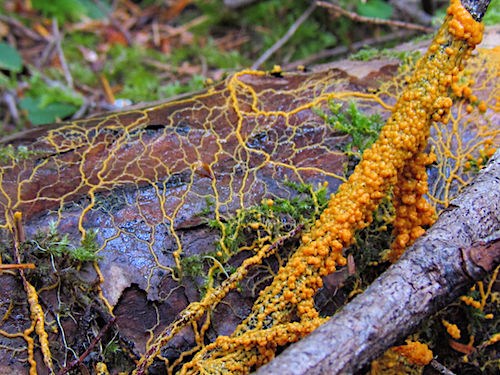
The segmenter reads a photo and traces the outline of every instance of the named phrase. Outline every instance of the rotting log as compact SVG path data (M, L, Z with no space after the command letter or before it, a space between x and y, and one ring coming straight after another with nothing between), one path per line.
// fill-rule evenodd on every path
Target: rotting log
M238 112L229 98L227 81L214 87L211 92L148 109L36 130L7 140L6 144L27 145L37 152L31 160L25 160L4 174L5 194L0 199L12 199L10 209L21 209L27 220L24 224L28 236L47 227L50 220L58 220L60 231L71 234L77 241L79 218L84 229L100 228L98 240L102 243L100 266L104 271L103 292L113 304L120 336L132 342L136 353L143 352L148 336L147 329L161 329L188 303L199 298L195 285L178 285L160 266L173 267L174 261L169 251L177 245L171 234L177 233L184 250L189 254L217 239L197 214L205 207L204 194L212 187L220 192L242 192L243 197L234 194L217 208L226 217L241 207L284 192L282 182L285 177L315 183L330 179L330 192L339 184L334 175L341 172L346 157L336 152L339 143L347 139L321 123L309 103L319 97L323 105L331 93L347 92L368 94L362 103L365 108L391 102L397 87L385 92L380 89L383 80L392 78L397 69L397 62L362 63L342 62L336 68L311 73L284 74L280 77L252 74L240 75L238 103ZM228 297L213 323L217 334L227 334L249 307L251 298L234 293ZM2 316L12 294L20 295L15 277L2 274ZM487 100L496 81L489 81L488 72L477 82L488 82L478 88L480 99ZM241 159L256 168L245 176L257 179L241 186ZM213 136L219 157L216 163L205 144L197 140ZM184 334L168 348L173 351L194 341L192 334ZM257 92L263 113L257 114L251 104L251 91ZM41 294L47 305L58 307L55 295L43 290ZM182 150L179 144L191 150L203 151L197 158L174 153ZM78 327L69 327L69 317L64 327L69 338L82 334ZM4 328L24 327L27 321L21 319L13 322L8 318ZM2 344L20 348L23 344L22 339L9 340L2 337ZM237 123L238 113L244 113L245 119L239 133L231 126ZM162 198L168 198L164 207L172 216L165 219L158 203ZM20 303L14 307L12 316L28 316ZM498 122L498 114L490 108L487 121ZM234 136L227 137L214 135L218 129ZM262 164L260 157L270 155L270 163ZM367 67L374 72L361 74L358 69ZM105 177L109 180L102 187L95 184ZM183 205L178 205L175 199L184 197ZM56 334L51 334L51 340L61 340ZM5 349L2 358L9 358L9 352ZM461 105L457 111L463 113L466 105ZM21 190L17 183L26 178ZM110 164L109 155L118 155ZM157 255L160 264L155 264L153 255ZM86 177L83 184L75 178ZM3 211L1 221L10 213ZM215 116L224 110L227 116ZM52 140L60 140L61 144L51 144ZM378 90L382 93L375 95L368 93ZM91 200L94 205L85 212ZM146 247L144 237L151 240ZM208 163L212 171L203 167ZM296 146L303 146L298 153Z
M311 73L285 73L275 76L261 72L250 72L231 77L204 92L142 109L38 128L0 140L0 146L12 146L14 151L26 146L27 155L5 160L0 172L0 240L7 257L10 253L14 212L22 212L27 240L35 239L37 232L47 233L52 221L61 235L68 235L72 245L78 246L82 229L89 232L97 229L102 280L91 267L84 267L82 274L91 291L84 295L89 304L87 311L81 306L70 316L56 317L74 298L69 294L59 294L58 288L41 291L40 298L47 310L47 321L54 323L59 318L58 332L48 334L51 342L62 349L51 351L58 364L74 352L81 354L88 329L98 330L102 328L96 321L109 320L109 315L98 306L93 285L98 285L116 317L115 332L126 344L124 349L138 356L144 353L151 331L156 334L172 321L189 303L199 300L201 278L184 278L180 284L170 271L175 266L174 251L202 259L205 253L214 253L219 236L199 213L208 208L208 217L223 220L236 214L238 209L257 204L262 200L293 197L294 191L284 184L285 180L316 185L328 181L330 193L341 183L347 157L340 149L349 141L347 136L333 129L312 110L316 107L324 107L329 97L344 93L345 103L360 94L365 110L374 104L382 114L389 112L379 104L390 103L397 85L376 95L369 93L397 74L398 60L388 60L374 64L345 63L343 67L331 67ZM0 294L0 314L6 317L2 329L9 334L29 327L30 322L22 287L16 275L1 273L0 279L3 289ZM243 293L231 292L216 311L211 335L226 334L232 331L248 311L255 297L257 280L249 282ZM9 337L0 335L0 364L9 363L12 353L22 353L8 366L22 372L25 343L22 336ZM180 333L163 351L164 357L173 359L196 343L193 332L188 329ZM351 75L344 69L350 64L356 67ZM257 96L257 107L252 107L252 93ZM237 255L233 261L241 262L242 255ZM45 373L39 361L39 375ZM240 129L235 129L241 114Z
M500 150L497 151L490 163L479 175L451 204L449 208L443 211L438 220L416 243L407 250L400 260L374 281L364 293L358 296L327 322L301 341L292 345L272 361L258 370L255 374L337 374L354 373L391 346L415 330L423 320L453 301L476 281L495 268L500 262Z

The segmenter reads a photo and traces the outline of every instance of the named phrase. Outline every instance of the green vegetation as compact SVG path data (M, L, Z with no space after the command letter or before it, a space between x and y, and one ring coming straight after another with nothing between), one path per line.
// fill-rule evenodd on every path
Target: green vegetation
M51 222L47 232L39 232L33 240L28 240L25 245L26 249L25 253L27 257L34 256L39 258L43 258L47 256L59 258L59 257L66 258L71 263L75 265L80 265L86 262L91 262L99 260L99 256L97 254L99 247L97 240L97 232L92 230L87 232L85 237L81 241L79 246L72 245L70 240L68 234L61 235L58 230L56 223Z
M21 129L30 124L37 125L67 119L76 114L85 115L90 109L101 112L119 105L113 98L119 98L132 103L145 102L168 98L183 93L201 89L206 79L220 79L224 73L247 67L282 37L311 4L306 0L272 0L260 1L236 10L222 6L221 1L195 0L172 20L166 21L169 31L160 32L156 40L151 39L151 27L132 19L126 31L118 26L125 21L122 17L138 17L121 3L115 4L108 0L58 0L54 1L32 0L32 10L15 11L7 2L0 2L0 10L39 34L37 27L43 26L48 34L45 41L28 41L17 35L14 44L0 40L0 93L8 91L14 98L21 117L15 119L15 127L10 116L3 117L8 129L0 130L0 135ZM270 69L275 63L282 64L307 58L323 50L362 39L372 34L373 26L366 28L360 25L353 30L354 21L341 17L333 18L320 8L304 21L294 34L264 65L263 69ZM367 17L389 18L398 16L392 5L382 0L358 0L354 2L344 0L339 2L345 9ZM395 57L404 62L418 56L412 52L397 52L368 48L357 53L352 58L366 61L378 57ZM156 18L169 13L171 5L162 1L148 0L133 6L139 11L150 12L153 21L162 26L165 22ZM56 18L58 27L61 31L61 44L68 71L64 72L60 55L48 44L52 39L51 22ZM493 0L485 19L486 24L499 23L500 0ZM36 45L45 47L42 53L28 53ZM103 80L109 82L109 92L104 87ZM67 81L68 72L72 78L72 83ZM89 22L96 24L88 28Z
M52 1L32 0L35 18L18 17L28 28L32 28L40 15L48 18L41 23L50 31L50 19L57 19L61 30L65 31L62 47L74 84L68 83L57 56L53 55L38 67L32 59L22 57L31 47L23 49L23 43L10 44L0 41L0 93L12 93L21 112L21 127L28 124L37 125L65 119L75 114L90 97L96 107L103 102L103 79L108 80L113 96L136 102L151 101L202 88L206 78L223 77L222 73L247 67L264 51L282 37L309 5L309 1L275 0L262 1L240 10L221 9L221 2L197 0L169 25L174 31L159 44L137 38L146 32L138 26L130 27L131 41L126 41L120 30L106 27L82 30L71 27L70 23L105 18L111 14L111 2L102 0L62 0ZM207 198L206 207L198 215L205 217L209 226L221 234L214 253L186 256L181 259L182 276L201 279L204 286L218 275L227 277L235 268L229 263L231 256L275 242L300 225L311 225L328 203L326 186L318 187L288 181L289 198L264 199L262 203L238 211L234 217L213 219L214 202ZM73 300L58 304L56 315L74 319L75 304L86 310L94 302L94 285L85 285L79 277L80 269L99 259L97 232L89 230L79 245L73 244L68 234L61 234L54 222L46 232L41 232L22 245L22 262L37 264L37 269L26 272L38 289L64 286ZM379 208L371 225L355 235L356 242L344 252L353 256L356 272L345 280L344 301L367 286L384 269L378 263L383 252L391 242L390 223L395 213L388 199ZM263 68L268 68L276 62L296 61L338 44L351 42L352 21L340 17L333 22L324 11L316 11ZM383 123L379 115L365 115L352 103L332 102L326 111L316 111L333 129L351 135L351 140L343 150L356 158L376 140ZM490 361L494 353L482 358L480 343L498 332L498 321L488 316L498 310L500 298L492 294L483 310L458 302L441 313L450 321L461 321L463 331L476 338L479 349L470 356L471 360L481 364L483 371L492 371L499 362ZM392 6L381 0L340 1L345 7L367 17L390 18L394 10ZM380 57L396 57L405 64L419 58L419 52L398 52L366 48L351 57L356 60L368 61ZM27 159L37 152L26 147L9 145L0 148L0 163L14 163ZM438 318L428 323L433 328L420 334L437 343L447 340ZM104 347L103 356L111 361L122 349L116 336ZM487 24L500 22L500 0L493 0L485 20ZM480 159L471 159L467 168L477 171L489 156L480 154ZM140 1L138 7L157 6L165 12L166 1ZM458 362L462 354L449 351L438 355ZM0 238L0 247L4 250L12 247L2 234ZM122 203L116 196L111 204L106 198L102 202L111 208ZM478 290L472 290L467 294L478 301L483 297ZM183 29L183 25L197 20L203 21ZM2 257L8 257L8 251L2 251ZM86 342L72 345L82 348ZM207 275L210 268L214 270L212 276ZM464 337L461 343L466 343L470 337ZM286 251L287 246L282 246L280 251Z
M191 256L186 256L181 259L182 277L192 277L203 276L206 272L206 266L204 256L198 255Z
M483 22L487 25L495 25L499 23L500 23L500 0L492 0L488 8L488 10L483 19Z
M43 79L40 74L35 71L27 80L29 89L25 91L25 96L19 102L20 108L27 111L28 118L32 124L37 125L62 119L73 114L83 104L84 100L82 95L74 90L61 84L52 81L48 79ZM51 69L49 73L55 78L57 78L58 70Z
M0 147L0 164L12 163L12 162L16 163L22 160L25 160L34 155L36 155L37 152L33 150L29 150L26 146L19 146L15 148L10 144L6 146Z
M223 222L213 219L208 222L209 226L220 230L222 235L221 241L217 245L217 250L227 249L230 255L236 254L243 248L256 248L251 244L262 242L261 245L277 239L285 235L300 224L307 225L311 224L319 215L326 206L328 201L326 185L315 189L309 184L303 184L287 181L286 185L291 189L293 197L289 199L280 198L270 199L264 199L260 205L238 210L235 217L230 218Z
M362 152L369 147L375 142L384 123L380 115L376 114L368 116L359 111L354 102L350 102L346 110L343 105L345 104L333 101L329 101L328 105L329 113L316 109L316 113L326 121L335 130L343 132L351 136L352 140L345 147L345 151L350 155L361 157Z
M393 9L392 5L382 0L367 0L363 1L356 1L356 7L357 13L362 16L376 18L389 19L393 14L394 9Z
M261 2L246 11L244 23L249 25L255 22L270 31L264 32L259 35L263 42L262 51L269 48L286 33L289 28L295 21L305 10L309 6L309 2L285 1L274 0L269 2ZM289 47L280 52L276 56L276 61L281 61L285 53L289 54L291 60L301 59L311 54L322 50L337 43L338 38L327 25L329 24L324 18L318 17L311 17L300 26L300 32L295 33L288 43ZM280 18L280 22L275 21Z
M87 231L86 235L79 245L75 245L69 235L61 233L55 222L51 222L46 230L41 230L28 240L21 244L19 251L22 263L30 263L35 265L35 269L29 269L25 271L26 278L36 289L40 299L44 305L46 328L48 332L62 336L62 341L50 341L51 349L55 356L67 353L82 353L84 348L88 347L89 341L86 332L97 332L102 329L103 323L111 319L107 309L99 295L98 277L92 266L93 262L99 260L97 253L99 249L96 231ZM115 369L129 371L133 361L122 349L124 345L119 340L117 334L110 333L101 339L96 355L97 361L105 359L107 363ZM10 237L0 232L0 252L4 261L12 262L9 255L12 244L6 239ZM13 295L13 301L21 297ZM60 368L66 366L61 361Z
M266 244L270 244L285 236L299 225L309 225L313 223L328 203L328 192L325 184L316 189L309 184L288 181L284 184L290 189L291 198L287 199L283 198L264 199L261 204L238 210L235 216L226 219L222 221L207 218L207 224L213 229L219 231L221 237L214 252L206 254L186 256L181 259L181 277L202 278L200 289L202 293L206 290L207 284L213 282L217 275L222 275L226 277L236 269L228 263L231 257L245 250L254 250ZM198 215L210 217L213 211L213 202L207 199L207 207ZM213 275L208 276L208 268L215 266Z
M352 60L365 61L370 61L375 59L388 58L393 58L397 59L403 63L412 63L416 62L421 55L420 51L398 51L391 49L382 49L382 50L375 48L364 48L353 54L348 57Z
M500 325L500 320L498 313L500 306L499 292L495 290L494 284L498 282L498 275L499 267L495 271L476 284L462 297L439 312L433 317L425 322L420 331L420 336L426 341L431 343L431 347L434 353L444 365L455 373L470 373L475 372L489 375L497 374L500 362L498 355L498 346L497 342ZM451 339L442 323L443 319L456 325L460 331L460 337ZM449 342L449 345L442 345L443 342Z
M86 0L53 0L49 1L41 0L30 0L34 9L40 11L43 16L49 18L56 18L61 23L69 21L76 21L80 20L84 17L88 17L94 19L104 18L111 10L111 1L97 0L98 1Z
M17 49L6 43L0 41L0 69L7 70L16 73L20 72L22 68L22 58ZM5 76L2 74L3 78Z

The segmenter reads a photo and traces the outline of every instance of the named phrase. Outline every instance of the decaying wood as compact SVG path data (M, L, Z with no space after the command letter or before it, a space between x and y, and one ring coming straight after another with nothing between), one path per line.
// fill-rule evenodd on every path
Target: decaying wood
M498 238L500 227L500 151L497 151L490 163L440 217L433 227L408 250L401 259L376 280L364 293L356 298L330 320L303 340L291 346L273 361L259 370L256 374L335 374L352 373L377 356L397 341L403 339L418 326L420 322L451 302L500 262L500 249Z
M230 216L239 208L239 198L248 206L259 203L264 197L277 196L286 190L280 183L290 175L316 186L330 175L343 173L344 156L335 152L347 140L345 135L334 132L308 107L287 117L260 116L256 122L250 113L245 148L273 151L272 157L281 162L276 170L256 158L263 153L252 152L244 155L248 164L263 165L260 175L255 174L258 185L240 185L239 158L226 157L213 164L212 173L189 167L206 165L214 154L212 149L199 141L229 131L236 122L236 112L228 100L227 88L223 82L213 87L212 95L194 96L142 111L128 111L115 116L88 119L69 126L54 125L34 129L0 140L0 145L25 146L37 151L35 156L4 172L5 194L21 199L16 209L22 211L27 238L33 238L39 230L47 230L48 223L58 220L60 232L79 241L78 220L87 201L88 186L78 181L83 173L91 185L102 176L114 181L96 193L98 205L86 216L83 223L86 229L99 229L99 244L119 233L115 240L106 242L99 254L104 280L99 287L113 306L116 322L111 329L115 333L130 345L130 351L136 355L143 354L150 330L160 331L191 302L200 300L195 279L180 284L154 266L151 254L156 254L162 265L173 266L171 251L176 245L164 223L171 224L164 218L156 197L183 198L183 206L171 198L162 206L167 212L180 210L171 227L180 233L183 250L189 255L213 248L218 235L209 230L199 214L204 209L214 176L222 192L233 191L245 195L228 201L225 215ZM317 366L318 372L335 359L328 351L335 345L331 340L344 340L360 346L348 357L347 345L338 341L344 351L338 362L345 372L379 352L404 333L394 329L409 321L406 332L414 328L423 317L452 299L460 291L454 286L470 284L481 269L467 262L470 277L463 273L461 253L456 253L455 243L468 256L469 247L463 245L474 243L470 258L483 267L498 261L498 256L484 256L483 248L499 250L495 243L475 243L498 228L498 155L496 155L496 178L475 202L459 200L454 203L459 209L483 207L478 213L496 215L496 225L486 227L471 213L463 234L453 217L440 230L441 243L446 247L433 256L453 259L443 270L438 266L443 259L417 257L413 262L406 259L395 268L399 273L388 281L382 295L374 297L375 312L364 316L369 310L363 303L358 313L347 313L355 307L344 308L345 321L332 320L333 334L323 334L324 327L298 346L305 354L298 354L293 362L284 353L285 371L263 369L263 373L292 373L292 369L306 371L299 364L324 359L323 364ZM286 112L315 99L318 93L346 91L370 93L395 75L399 64L396 60L344 61L315 69L310 73L292 73L281 76L243 76L241 82L262 95L263 112L275 112L279 109ZM2 273L0 277L0 316L9 317L1 328L13 333L31 323L17 275ZM232 292L216 311L212 336L230 334L252 306L253 295ZM78 356L84 351L81 341L86 339L86 319L97 315L103 322L109 318L94 307L88 311L77 312L78 323L71 318L61 319L69 348L76 348ZM0 372L22 373L24 364L22 358L11 362L12 350L23 350L26 344L22 338L0 337L0 351ZM194 341L193 333L187 330L178 335L163 352L164 357L177 358L180 352L191 348ZM48 320L54 321L60 303L56 289L40 291L41 300L46 301ZM388 316L387 309L403 299L395 294L404 288L406 301L417 301L418 315L396 309ZM220 144L220 155L233 156L240 145L236 137L225 137L223 142L211 141L209 145ZM410 266L421 272L427 267L433 271L410 285L403 270ZM62 352L52 351L61 364L65 349L58 333L51 333L52 341L63 348ZM179 139L185 148L200 150L197 161L192 155L180 155ZM225 110L226 116L210 116L206 121L215 127L202 127L207 113L215 114L218 109ZM97 275L85 268L85 280L98 284ZM330 177L329 192L335 192L339 182ZM66 140L63 148L56 148L49 140ZM479 189L483 179L493 174L486 172L471 189ZM282 165L298 165L301 171L292 173ZM495 47L498 34L494 29L488 35ZM131 182L121 175L124 168L135 179ZM9 315L5 312L11 300L17 301ZM494 81L485 84L479 98L493 85ZM455 271L465 279L461 283L451 276ZM141 238L152 233L150 246ZM107 157L111 152L118 156L109 164ZM94 147L77 142L91 139ZM276 139L288 140L275 149ZM491 123L498 122L498 114L491 114ZM23 181L22 194L17 194L19 181ZM386 315L394 321L389 324L382 323ZM436 282L443 274L446 282L442 285ZM458 208L453 206L443 217L450 215ZM158 164L158 154L168 168ZM282 154L300 148L301 153ZM5 216L0 206L0 225ZM64 201L56 202L54 197L64 196ZM286 133L292 124L296 130ZM48 138L49 133L61 138Z

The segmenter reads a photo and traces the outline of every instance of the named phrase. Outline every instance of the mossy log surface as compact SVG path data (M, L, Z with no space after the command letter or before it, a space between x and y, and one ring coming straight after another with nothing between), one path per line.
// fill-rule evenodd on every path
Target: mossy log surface
M392 60L374 63L347 62L356 67L353 76L346 69L330 68L310 73L286 73L282 76L254 73L240 75L237 80L237 110L229 92L235 80L233 76L202 93L144 109L34 129L0 141L3 146L28 147L30 157L9 161L2 167L0 198L0 225L5 245L10 246L13 212L23 212L23 226L28 239L35 238L38 232L47 232L51 222L55 222L60 233L68 235L72 243L79 244L83 231L96 230L103 281L100 287L115 316L120 338L138 358L146 349L151 331L157 334L189 304L200 300L200 289L206 279L201 275L183 278L181 283L172 278L176 265L175 252L180 252L179 258L214 255L221 234L207 225L209 219L223 222L236 214L238 209L258 204L264 199L291 198L297 194L284 181L317 185L329 181L329 192L334 192L344 178L344 165L349 159L340 149L350 140L348 136L334 130L313 111L314 107L325 107L331 93L366 94L397 74L399 61ZM250 310L257 292L263 286L257 270L241 292L231 292L217 310L209 335L230 334ZM19 320L7 319L2 329L11 332L22 330L30 323L21 283L16 276L3 273L0 277L3 289L0 295L2 314L7 311L10 301L16 301L10 316L17 316ZM95 310L93 305L89 311L78 310L61 319L69 347L80 353L85 346L86 319L109 319L108 315ZM191 329L185 329L163 351L163 355L173 359L194 345L195 336ZM24 353L20 354L20 361L11 358L12 351L24 347L24 339L0 337L1 343L13 349L0 350L0 362L22 370ZM52 311L50 321L66 302L75 298L69 294L59 299L57 289L40 292L41 298ZM69 355L60 333L51 333L49 339L64 349L52 351L58 364ZM99 277L93 268L86 266L82 276L88 284L99 283ZM364 104L366 109L379 98L373 94ZM246 254L236 254L231 264L239 264ZM253 93L259 94L258 108L253 107ZM354 97L350 94L343 97L346 102ZM385 99L391 102L393 93ZM39 374L45 373L40 364Z
M9 157L0 164L0 242L4 264L11 254L14 211L23 212L26 239L34 239L37 232L46 233L53 221L61 234L67 234L71 243L78 244L84 234L96 229L100 260L97 267L86 266L76 280L89 285L92 292L84 295L78 310L64 315L64 308L73 302L74 295L52 285L36 284L51 329L48 333L56 368L61 368L74 353L81 353L110 314L94 303L99 290L116 317L114 331L122 344L130 350L130 357L138 358L146 349L152 333L157 334L190 303L199 300L203 276L175 279L180 260L188 256L214 256L218 249L231 259L229 265L238 265L246 253L233 254L221 246L220 233L208 226L208 219L223 223L243 209L267 199L292 198L298 195L285 181L317 186L327 180L330 194L345 180L345 167L350 158L342 151L350 137L333 129L316 113L315 108L326 110L329 99L345 103L352 101L367 114L378 113L385 119L405 83L401 78L412 69L398 60L385 58L366 62L344 61L318 68L311 72L274 74L258 72L242 72L200 93L166 103L127 112L38 128L1 140L0 147L26 147L29 153L22 157ZM468 102L460 100L452 110L449 124L433 127L430 143L438 156L438 163L431 168L430 197L436 206L449 206L450 200L473 176L464 166L469 156L477 158L479 150L500 145L500 134L492 124L498 124L499 74L500 53L495 41L499 30L488 32L493 46L487 42L471 64L470 77L475 81L474 94L487 103L487 111L467 110ZM212 314L212 327L204 334L208 339L230 334L249 311L262 285L258 269L240 291L232 291ZM0 316L4 317L2 329L11 333L21 332L30 326L29 312L21 282L16 274L0 273ZM25 372L25 342L21 336L7 337L0 334L0 372ZM172 361L182 352L193 347L199 332L185 328L161 353ZM323 294L335 289L340 282L325 277ZM47 372L39 360L39 375ZM426 49L424 43L407 49ZM52 272L50 264L45 264L47 272ZM92 308L81 308L87 301Z

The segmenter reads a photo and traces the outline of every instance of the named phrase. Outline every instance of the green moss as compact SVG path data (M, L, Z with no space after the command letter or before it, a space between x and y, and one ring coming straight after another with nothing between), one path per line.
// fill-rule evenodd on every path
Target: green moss
M71 242L68 235L59 233L55 222L51 222L47 232L39 231L33 239L27 241L24 246L27 254L31 252L33 256L40 258L51 257L64 258L75 266L81 265L82 263L100 260L97 254L99 248L97 241L97 231L93 230L87 231L86 235L81 241L80 246L74 246Z
M201 90L204 86L206 81L204 77L200 75L193 75L190 79L183 83L176 81L173 82L160 87L159 86L158 95L163 98L166 98L185 93Z
M209 219L208 223L212 228L220 230L223 235L218 245L218 250L225 248L232 255L238 253L242 247L249 246L255 242L267 237L272 241L284 236L299 225L309 225L315 220L326 206L328 201L327 190L324 185L315 190L312 185L288 181L284 184L291 190L293 197L288 199L281 198L265 199L258 205L238 210L235 216L221 222Z
M34 72L34 73L30 78L28 82L29 88L26 93L26 96L37 97L40 101L40 105L42 108L52 103L66 103L77 107L83 105L83 96L79 93L72 89L58 84L53 84L43 79L42 76ZM63 78L59 76L55 78Z
M40 11L42 15L48 18L56 18L60 23L64 22L68 20L73 21L79 20L85 12L85 7L77 0L54 0L49 2L41 0L32 0L32 5L34 9Z
M99 260L97 253L99 249L99 245L97 241L97 230L89 230L81 241L80 245L69 252L70 257L79 262L93 262Z
M399 51L392 49L382 49L382 50L375 48L364 48L349 56L349 60L366 61L370 61L375 59L388 58L393 58L397 59L403 63L414 62L418 60L421 55L421 51Z
M380 115L376 114L368 116L365 115L357 109L356 105L352 101L345 109L343 103L333 101L329 101L328 105L329 113L316 109L316 113L321 117L335 130L343 132L351 136L351 141L346 145L344 150L350 155L361 157L362 152L373 144L377 139L384 122Z
M207 217L213 212L213 208L215 204L215 203L213 199L208 197L205 197L205 204L206 204L205 208L200 211L200 212L195 215L203 217Z
M189 256L181 258L182 276L185 277L187 276L192 277L203 276L206 272L206 267L204 259L202 255L192 255L194 256Z
M212 214L214 205L210 199L206 199L207 207L197 215L205 217L208 227L220 233L220 238L216 245L215 251L208 254L191 255L181 258L181 270L176 270L181 277L202 278L199 292L204 293L209 285L213 285L219 275L225 278L236 270L235 266L228 263L231 257L244 250L257 249L266 244L270 244L287 235L299 225L307 226L312 224L319 216L328 203L328 192L326 186L315 188L309 184L286 181L285 185L289 190L291 198L287 199L283 198L266 199L260 204L237 210L234 216L222 220L209 218ZM214 266L212 275L208 276L208 270Z
M380 53L382 52L379 49L375 48L364 48L349 56L349 59L353 60L362 61L368 61L381 57Z
M26 81L28 88L25 92L24 97L19 101L20 108L24 110L28 118L32 124L37 125L54 122L57 120L63 119L75 113L84 101L83 96L75 90L60 83L62 79L62 75L57 69L48 69L46 78L40 72L33 70L31 75ZM55 78L54 82L47 77Z
M112 86L120 85L124 87L116 95L117 97L129 99L135 102L145 102L173 96L187 92L195 91L203 88L205 78L199 75L194 75L185 82L173 81L167 84L158 78L162 73L159 69L155 67L156 63L175 68L178 64L172 64L170 60L172 57L168 58L163 54L152 49L143 48L139 46L134 46L128 47L120 45L113 45L109 51L105 67L106 76L110 82ZM151 63L153 60L155 64Z
M68 352L81 353L83 348L88 346L88 335L94 336L111 317L99 294L98 279L90 262L97 260L97 232L89 230L79 245L75 245L69 235L61 233L56 223L52 221L46 229L39 231L20 246L21 263L33 263L36 268L25 270L25 276L37 291L45 313L47 331L55 336L51 337L50 345L53 359L61 364L63 359L67 357ZM133 364L129 356L125 354L125 346L116 336L112 337L105 335L86 361L89 368L94 368L95 362L105 360L109 365L113 363L114 369L122 369L129 372ZM3 260L12 263L11 255L13 251L6 231L0 230L0 249ZM23 319L18 317L13 319Z
M228 55L237 61L239 66L232 65L232 69L248 65L283 36L297 19L303 14L311 2L304 0L270 0L257 2L236 10L221 7L219 2L199 0L196 4L207 19L204 24L192 30L202 39L209 35L216 35L224 32L229 28L241 28L251 37L252 43L243 43L239 48L241 57ZM332 25L326 13L316 10L298 29L282 48L278 50L263 68L269 68L278 63L302 59L313 54L336 45L339 41L336 35L337 25ZM343 18L338 21L343 24Z
M56 18L60 23L64 23L66 21L78 21L85 17L88 17L96 19L105 17L111 10L110 1L100 0L53 0L49 1L41 0L32 0L31 2L34 9L40 11L46 18Z
M37 154L37 151L28 149L28 147L22 145L15 147L10 144L5 146L0 147L0 163L3 164L12 163L16 163L23 160L26 160L33 156Z
M261 45L258 47L259 55L276 43L279 39L285 35L294 22L302 15L310 4L308 1L293 1L269 0L271 1L258 2L250 6L243 10L240 23L256 30L258 34L256 41L260 39ZM323 14L316 10L305 22L304 21L282 49L276 52L272 59L266 64L270 67L277 62L289 60L293 61L301 59L335 45L339 41L333 29L329 28L330 23L327 18L322 18ZM276 22L279 18L280 22Z

